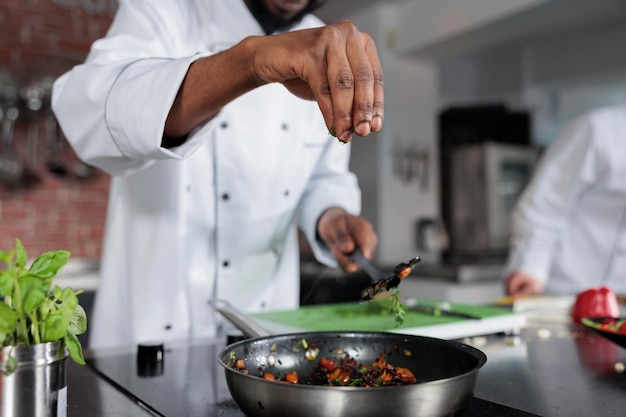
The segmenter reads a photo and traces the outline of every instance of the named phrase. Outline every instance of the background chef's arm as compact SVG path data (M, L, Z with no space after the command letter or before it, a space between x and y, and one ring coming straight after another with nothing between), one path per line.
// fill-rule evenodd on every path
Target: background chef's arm
M580 194L584 191L585 187L593 183L597 175L598 164L594 162L598 156L593 145L593 129L588 119L582 117L566 127L544 155L531 181L520 198L512 215L511 249L504 274L505 278L515 271L523 271L545 285L551 266L553 257L558 246L562 229L567 227L568 213L576 203Z

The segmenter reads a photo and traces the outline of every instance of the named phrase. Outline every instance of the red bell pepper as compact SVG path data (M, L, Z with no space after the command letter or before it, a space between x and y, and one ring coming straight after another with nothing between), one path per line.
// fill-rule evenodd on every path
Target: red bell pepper
M579 323L583 317L620 317L620 312L619 305L615 294L609 287L602 287L598 288L590 288L578 294L574 305L572 309L572 318L574 322Z

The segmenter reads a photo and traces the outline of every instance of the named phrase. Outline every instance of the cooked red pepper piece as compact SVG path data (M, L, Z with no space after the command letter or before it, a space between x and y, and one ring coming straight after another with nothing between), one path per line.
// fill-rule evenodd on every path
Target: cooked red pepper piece
M332 371L336 369L338 365L337 364L336 362L330 359L325 358L321 358L320 361L320 366L321 366L329 371Z
M338 368L338 367L328 374L328 379L332 381L333 380L337 380L339 379L342 372L341 368Z
M297 373L295 371L288 373L285 377L285 381L289 382L290 383L297 384L299 380Z
M415 383L416 379L413 373L408 368L398 367L396 369L396 375L399 380L405 383Z
M407 266L402 269L396 274L400 279L402 279L410 275L412 268L408 266Z

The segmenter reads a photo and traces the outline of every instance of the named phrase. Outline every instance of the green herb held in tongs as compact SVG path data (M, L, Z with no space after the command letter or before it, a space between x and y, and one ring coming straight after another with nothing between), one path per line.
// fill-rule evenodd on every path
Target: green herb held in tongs
M405 309L401 302L400 291L398 287L394 287L391 291L390 304L390 310L394 316L394 327L398 327L404 323L405 313Z

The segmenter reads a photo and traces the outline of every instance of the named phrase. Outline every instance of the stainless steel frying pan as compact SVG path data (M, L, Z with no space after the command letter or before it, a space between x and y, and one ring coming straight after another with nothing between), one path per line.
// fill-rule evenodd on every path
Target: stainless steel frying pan
M419 417L460 416L471 401L479 370L486 362L486 355L476 348L457 342L427 337L378 332L306 332L270 336L250 318L234 310L230 305L220 302L213 306L224 315L247 335L256 337L229 345L220 350L217 360L224 369L228 388L236 404L248 417L366 417L370 416ZM271 371L276 377L295 370L303 380L313 371L322 356L339 358L346 354L365 364L371 364L380 353L384 354L390 364L410 368L418 380L418 384L372 388L324 386L280 383L263 379L259 370ZM248 375L232 368L228 364L232 355L244 359ZM316 355L311 355L315 348L320 349Z

